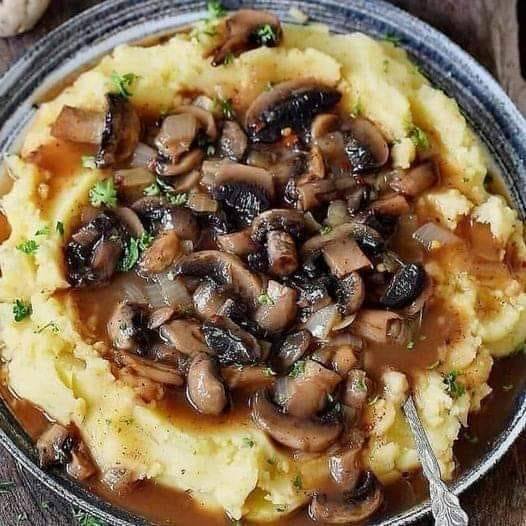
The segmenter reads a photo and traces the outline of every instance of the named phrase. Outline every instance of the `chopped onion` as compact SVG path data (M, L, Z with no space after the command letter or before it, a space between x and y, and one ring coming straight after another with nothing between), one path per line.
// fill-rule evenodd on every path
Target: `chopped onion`
M181 308L191 307L193 304L192 298L189 293L182 279L180 278L170 279L173 277L169 272L159 274L156 278L157 284L164 304Z
M134 151L130 164L134 168L147 168L152 160L156 158L156 151L151 147L143 143L138 143L138 144Z
M145 283L144 290L147 302L152 308L159 308L170 304L165 300L165 298L161 286L157 283Z
M428 222L417 229L413 234L413 238L421 244L428 250L434 249L457 244L462 243L462 240L457 236L445 228L440 226L433 222Z
M337 305L331 304L315 312L307 321L304 326L312 335L320 339L326 339L334 326L340 322L341 318Z
M209 97L205 95L200 95L196 97L192 103L193 105L204 109L205 110L213 113L216 105L213 100Z
M218 202L207 194L203 193L196 193L198 192L189 194L187 204L188 208L189 208L196 212L208 212L213 213L217 212L218 206Z
M191 145L195 138L199 129L199 123L195 116L187 113L169 115L164 119L161 129L155 140L156 145L161 152L173 160L177 159L180 155L189 150Z
M139 285L137 282L130 279L126 279L122 284L123 294L126 300L131 303L143 304L147 302L145 292L143 286Z
M345 201L341 200L336 200L331 202L328 208L327 213L327 222L330 226L335 227L344 223L349 222L350 218Z
M134 187L151 185L155 180L155 176L150 171L143 167L118 170L115 173L115 180L123 189Z

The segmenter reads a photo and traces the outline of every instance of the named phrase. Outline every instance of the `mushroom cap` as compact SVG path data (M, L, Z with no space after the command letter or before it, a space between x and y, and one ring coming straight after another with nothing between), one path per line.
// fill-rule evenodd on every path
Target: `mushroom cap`
M276 208L264 212L258 215L254 220L252 224L252 239L257 242L262 243L266 240L267 234L271 231L278 230L286 232L296 238L301 237L305 228L305 220L303 214L297 210Z
M398 309L409 306L419 295L422 291L426 283L426 272L421 264L411 263L402 266L393 276L379 302L385 307L393 309Z
M306 78L283 82L275 86L271 90L261 93L252 103L246 112L245 127L251 139L255 142L274 143L281 137L281 130L288 127L300 131L308 129L314 116L327 111L339 102L342 94L335 88L321 84L313 78Z

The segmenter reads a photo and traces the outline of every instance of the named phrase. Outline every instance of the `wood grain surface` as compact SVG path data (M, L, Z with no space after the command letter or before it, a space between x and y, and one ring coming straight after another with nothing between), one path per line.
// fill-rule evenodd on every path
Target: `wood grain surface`
M526 0L391 0L397 5L419 17L442 31L473 55L495 76L522 112L526 115L526 83L521 74L519 51L521 47L526 55ZM499 464L484 478L462 496L461 500L470 517L470 524L477 526L526 526L526 435L523 434ZM0 481L13 481L13 491L0 492L0 526L69 526L79 523L68 503L53 494L28 474L5 451L0 451ZM96 4L99 0L52 0L51 6L39 24L29 33L8 39L0 39L0 73L6 70L11 62L16 59L38 39L67 19ZM420 521L420 526L432 524L431 520Z

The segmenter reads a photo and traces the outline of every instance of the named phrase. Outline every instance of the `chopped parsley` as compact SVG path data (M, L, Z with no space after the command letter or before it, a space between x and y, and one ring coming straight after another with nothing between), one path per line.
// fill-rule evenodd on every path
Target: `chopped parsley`
M35 240L31 239L23 242L17 245L16 248L24 253L29 255L33 254L37 251L39 247L38 243Z
M57 221L56 226L56 232L57 232L62 236L64 236L64 226L63 222L59 221Z
M367 390L367 386L362 376L355 376L353 379L352 386L358 390L364 392L368 391Z
M156 196L160 195L161 191L159 186L157 183L153 183L145 188L144 187L143 194L146 196Z
M145 232L138 238L131 237L124 249L124 253L119 262L118 266L118 270L122 272L130 271L138 261L142 251L146 250L151 244L153 240L153 236L147 232Z
M106 526L105 522L87 513L80 510L73 510L73 516L76 522L80 526Z
M140 250L144 250L149 247L152 243L153 242L154 236L146 231L139 237L138 242L138 247L139 245Z
M273 458L268 458L266 461L269 465L274 466L277 464L276 458L275 457Z
M35 236L46 236L50 234L50 230L49 226L46 226L41 229L40 229L35 232Z
M116 94L117 94L126 99L132 96L130 89L132 85L139 77L133 73L129 73L122 75L120 75L114 71L111 74L110 79Z
M323 235L327 235L332 232L333 229L331 225L323 225L320 229L320 233Z
M89 196L91 204L95 207L99 207L103 206L114 207L117 205L117 190L113 178L109 176L109 178L99 181L90 189Z
M446 389L448 393L451 397L455 399L461 397L465 392L465 386L457 381L457 378L459 374L457 370L453 370L446 375L443 380L444 384L446 385Z
M269 306L270 305L274 305L274 301L266 291L258 296L258 301L261 305L265 305Z
M180 193L168 193L167 192L166 197L170 204L172 204L178 206L183 206L187 203L188 199L188 195L185 191Z
M96 164L96 160L94 156L82 156L81 159L81 164L83 168L90 169L95 169L97 168Z
M425 132L420 128L416 126L413 126L408 133L409 138L412 140L416 147L423 150L428 149L430 145L429 140Z
M23 320L32 314L32 306L30 302L25 302L17 298L13 304L13 309L14 321L19 322Z
M248 437L243 437L242 439L243 445L244 447L253 448L255 444L254 440Z
M294 478L293 482L293 486L298 490L302 490L303 489L303 485L302 478L300 474L299 474Z
M401 42L401 38L397 36L393 33L388 33L384 36L383 40L390 43L395 47L399 47Z
M51 321L35 330L33 334L39 334L43 332L45 330L49 328L53 334L57 334L61 331L55 322Z
M363 114L363 108L361 100L362 99L358 96L356 103L354 105L351 110L351 115L354 117L358 116L362 114Z
M271 46L276 45L278 40L278 36L274 28L269 24L264 24L256 29L254 33L259 44L266 46Z
M233 53L230 52L226 54L224 59L223 61L223 65L229 65L233 63L235 57Z
M214 100L214 106L219 108L223 115L225 119L229 120L233 120L235 117L235 111L233 107L231 99L226 99L222 97L216 97Z
M388 59L384 59L383 62L383 72L387 74L389 69L389 61Z
M295 362L288 376L294 378L296 378L304 373L305 369L305 361L303 360L298 360L300 361Z
M219 0L211 0L207 2L207 20L210 21L216 20L220 18L225 16L227 11Z
M13 482L9 481L0 481L0 495L3 495L12 492L16 486L17 485Z
M287 506L285 505L277 505L275 509L276 509L277 512L281 513L285 513L287 510Z

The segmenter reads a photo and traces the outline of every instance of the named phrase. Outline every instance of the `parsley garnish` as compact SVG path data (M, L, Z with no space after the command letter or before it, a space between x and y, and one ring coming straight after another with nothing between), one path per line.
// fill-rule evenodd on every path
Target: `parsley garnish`
M305 367L305 362L304 360L300 360L296 362L295 362L288 376L294 378L296 378L304 373Z
M235 117L235 111L233 107L231 99L227 99L220 97L216 97L214 100L214 106L219 107L225 119L229 120L233 120Z
M96 160L94 156L82 156L81 159L81 164L83 168L90 169L95 169L97 168L96 164Z
M277 462L276 458L268 458L266 461L269 465L274 466L275 466Z
M17 245L16 248L26 254L30 255L35 253L39 247L38 243L34 240L30 239L23 242Z
M246 447L253 448L255 444L254 440L248 437L244 437L242 438L243 446Z
M276 32L273 27L269 24L265 24L256 29L255 34L259 44L266 46L269 45L274 45L277 43L278 37Z
M401 42L401 38L397 36L393 33L388 33L384 36L383 40L389 42L395 46L395 47L399 47L399 46Z
M235 57L233 53L230 52L226 54L223 61L223 65L229 65L233 63Z
M11 493L16 486L14 482L8 481L0 481L0 495Z
M79 526L106 526L105 522L97 518L96 518L89 514L80 510L73 510L73 516Z
M21 321L32 314L32 306L30 302L25 302L19 299L16 299L13 305L13 310L14 319L17 323Z
M332 226L330 225L323 225L320 229L320 233L323 235L327 235L332 232Z
M57 221L56 226L56 232L57 232L62 236L64 236L64 226L63 222L59 221Z
M110 80L113 85L115 89L117 94L126 99L132 96L132 94L129 89L132 85L139 77L133 73L129 73L122 75L120 75L114 71L110 75Z
M351 110L351 115L355 117L361 115L363 112L363 108L361 100L362 99L358 96L357 100L352 109Z
M61 331L60 330L56 323L52 321L38 328L38 329L34 331L33 330L34 334L38 334L42 333L46 329L50 328L53 334L57 334Z
M293 483L294 487L298 490L302 490L303 488L303 484L302 479L300 474L298 474L293 481Z
M458 371L453 370L446 375L443 380L446 386L446 390L451 397L455 399L461 397L465 392L465 386L461 383L457 382L457 378L459 374Z
M124 250L124 254L121 258L118 265L118 270L122 272L126 272L132 269L138 261L140 253L139 246L139 240L132 237L129 241Z
M420 128L416 126L413 126L408 133L409 138L412 140L416 147L423 150L428 149L430 145L429 140L425 132Z
M207 4L207 10L208 14L207 19L208 21L212 21L222 17L226 15L226 10L219 0L210 0Z
M269 306L270 305L274 305L275 302L274 301L266 291L258 296L258 301L261 305L265 305Z
M187 203L188 199L188 194L184 192L180 193L168 193L167 192L166 197L169 203L178 206L183 206Z
M143 194L146 196L158 196L161 192L161 191L158 184L157 183L153 183L145 188L144 187Z
M112 177L99 181L93 186L89 192L89 196L91 204L96 207L99 207L104 205L110 207L115 207L117 204L117 191Z
M35 236L45 236L49 235L50 231L50 230L49 226L45 226L44 228L40 229L35 232Z
M153 235L145 231L140 237L138 241L138 245L140 250L144 250L147 248L152 244L154 237Z

